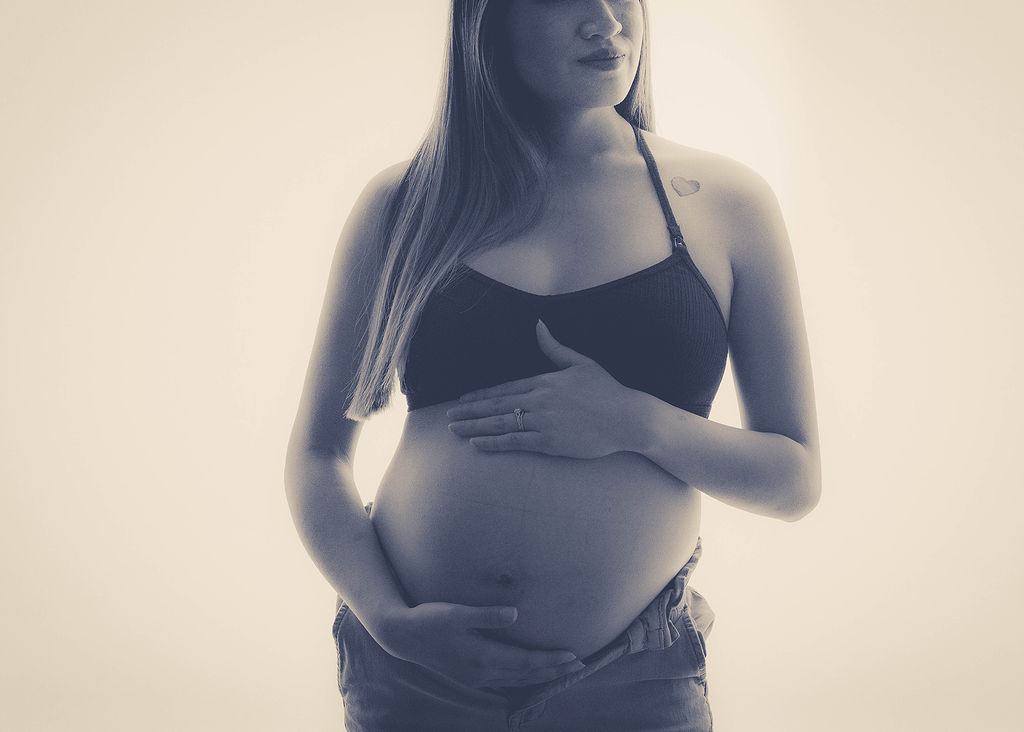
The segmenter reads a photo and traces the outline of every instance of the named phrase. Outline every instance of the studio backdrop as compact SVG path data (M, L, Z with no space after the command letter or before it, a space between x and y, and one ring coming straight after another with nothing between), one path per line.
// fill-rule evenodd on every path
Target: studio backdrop
M444 0L353 1L0 1L0 412L2 418L0 728L11 730L341 730L331 631L334 596L299 544L285 501L282 465L336 240L357 193L376 171L411 156L430 117L440 71L446 7ZM997 731L1019 729L1018 693L1024 678L1021 461L1021 172L1024 168L1021 9L1010 1L872 0L860 3L650 0L657 132L677 142L734 157L766 177L780 199L793 242L813 359L824 461L824 494L818 509L795 525L761 518L704 499L704 558L695 581L719 614L710 645L710 697L721 732ZM355 466L359 489L371 499L406 410L402 397L364 429ZM711 419L739 425L735 394L727 377Z

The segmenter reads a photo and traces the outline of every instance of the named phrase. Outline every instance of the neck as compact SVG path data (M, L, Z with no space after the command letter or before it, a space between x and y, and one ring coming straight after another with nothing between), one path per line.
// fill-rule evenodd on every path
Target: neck
M612 106L588 109L560 110L548 110L540 120L540 130L547 143L550 163L560 163L576 161L589 161L607 155L634 151L635 140L631 126Z

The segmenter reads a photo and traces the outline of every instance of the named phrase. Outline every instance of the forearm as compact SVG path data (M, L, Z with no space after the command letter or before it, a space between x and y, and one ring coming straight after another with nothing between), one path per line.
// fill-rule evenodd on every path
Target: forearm
M301 451L289 455L286 477L287 495L293 518L304 545L320 571L378 642L384 632L382 627L390 613L408 607L355 487L350 464L333 455Z
M676 477L706 494L733 506L758 514L793 521L807 514L816 505L820 491L820 469L816 448L780 434L736 428L710 421L641 392L633 392L624 425L624 443L628 449L640 453Z

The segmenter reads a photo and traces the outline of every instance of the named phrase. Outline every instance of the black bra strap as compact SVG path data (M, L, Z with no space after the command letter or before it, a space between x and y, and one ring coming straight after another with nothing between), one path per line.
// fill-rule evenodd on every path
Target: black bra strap
M666 221L667 227L675 247L685 247L683 236L672 211L654 158L638 126L634 127L638 147L645 160Z

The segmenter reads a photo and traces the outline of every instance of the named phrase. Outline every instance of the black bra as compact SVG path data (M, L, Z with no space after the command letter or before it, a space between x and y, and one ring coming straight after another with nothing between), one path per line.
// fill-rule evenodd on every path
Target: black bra
M644 157L666 221L672 244L672 254L655 264L611 281L571 292L545 295L520 290L460 263L452 281L432 293L418 321L407 354L401 386L411 410L453 400L469 391L556 370L537 345L535 326L540 317L558 341L596 360L623 385L655 396L678 407L706 417L724 374L728 346L726 321L713 291L692 260L670 207L655 162L640 130L634 127L638 148Z

